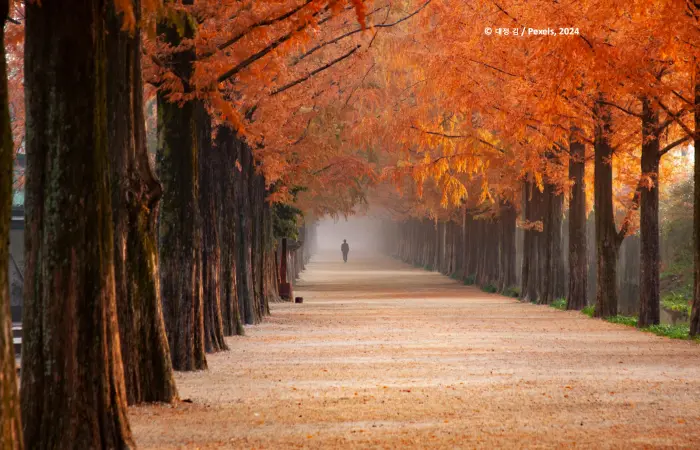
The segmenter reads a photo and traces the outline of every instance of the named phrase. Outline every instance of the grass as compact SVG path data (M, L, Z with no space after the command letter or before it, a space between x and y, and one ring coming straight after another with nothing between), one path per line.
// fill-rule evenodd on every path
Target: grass
M498 291L497 287L490 283L488 283L482 286L481 285L481 290L488 293L495 293Z
M641 331L653 333L659 336L664 336L669 338L686 340L690 339L689 332L689 326L686 324L673 325L665 324L661 324L657 325L653 325L648 327L640 328ZM616 316L605 318L606 321L613 323L632 327L636 327L638 323L638 318L633 316L616 315ZM592 318L594 311L594 306L588 306L581 311L582 312ZM700 337L696 337L695 340L700 342Z
M675 325L659 324L661 325L653 325L649 327L642 329L660 336L665 336L674 339L690 339L689 332L689 326L685 324ZM696 337L695 340L700 339L700 338Z
M476 276L472 274L473 275L469 275L464 278L464 284L469 286L474 285L476 280L475 281Z
M619 324L636 327L638 321L637 317L618 315L606 318L608 322Z
M424 266L424 270L432 272L433 270L433 266L431 264L427 264Z
M566 310L567 308L567 299L565 298L560 298L551 303L550 306L556 309L562 310Z

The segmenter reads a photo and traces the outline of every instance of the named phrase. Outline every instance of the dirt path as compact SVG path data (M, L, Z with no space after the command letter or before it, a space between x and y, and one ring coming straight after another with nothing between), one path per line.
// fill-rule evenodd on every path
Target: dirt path
M132 427L140 448L495 448L591 448L700 448L700 344L671 340L568 312L519 302L466 287L446 277L410 267L386 258L361 259L351 254L347 265L334 253L332 262L319 257L310 264L295 294L304 296L304 303L273 305L273 315L265 324L247 328L247 336L228 339L232 351L209 356L210 371L176 375L181 397L194 401L173 406L145 406L130 409Z

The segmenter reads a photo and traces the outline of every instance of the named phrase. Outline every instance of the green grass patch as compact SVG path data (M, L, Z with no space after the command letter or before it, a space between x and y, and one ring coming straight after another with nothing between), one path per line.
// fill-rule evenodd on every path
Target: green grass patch
M581 312L586 315L592 318L595 312L595 307L591 305L592 306L587 306L582 309Z
M606 318L607 321L612 323L621 324L629 326L636 326L638 321L637 317L617 315L610 317Z
M556 300L552 303L549 305L553 308L561 310L566 310L567 308L567 299L565 298L561 298Z
M673 325L663 324L658 325L653 325L649 327L643 329L643 330L656 334L656 335L668 337L674 339L682 339L686 340L690 338L689 335L689 325L685 324Z
M514 298L519 298L520 294L520 289L517 287L506 287L502 293L503 296Z
M476 280L476 276L472 274L473 275L469 275L464 278L464 284L469 286L474 285Z
M490 283L484 284L486 285L481 286L481 290L488 293L496 293L498 289L497 288L497 287Z
M424 266L424 270L432 272L433 270L433 266L431 264L427 264Z

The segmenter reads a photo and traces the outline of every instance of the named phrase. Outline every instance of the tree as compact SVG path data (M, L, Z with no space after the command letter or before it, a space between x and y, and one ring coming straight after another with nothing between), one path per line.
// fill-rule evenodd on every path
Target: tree
M159 253L161 268L161 289L164 316L174 370L201 370L206 368L202 274L202 234L199 204L199 156L198 127L203 125L197 120L208 116L201 101L187 101L180 104L165 91L158 91L158 147L157 151L158 175L163 184L163 198L159 212ZM193 38L195 34L194 22L186 11L176 10L169 16L162 18L157 29L165 43L174 49L169 61L173 71L180 74L185 95L192 92L190 77L195 59L195 49L187 45L179 48L183 40Z
M9 275L9 227L11 218L14 146L12 138L10 112L8 104L9 96L4 38L5 23L10 13L10 0L0 0L0 42L2 46L0 53L0 128L0 196L0 435L3 449L23 449L20 413L20 401L17 389L14 347L11 328Z
M26 7L25 78L27 113L27 146L24 314L23 321L22 413L25 445L33 449L52 448L58 443L71 448L125 448L133 446L126 410L126 399L116 312L112 211L109 181L110 159L107 127L105 2L101 0L78 0L67 5L56 2L28 3Z
M569 165L569 178L573 182L569 204L569 280L567 309L574 310L583 309L587 304L586 294L587 290L587 248L586 223L585 145L576 139L575 135L572 133L569 146L570 150Z
M142 43L140 26L124 30L124 21L110 5L107 23L108 30L106 43L107 59L107 91L108 137L110 156L110 175L114 228L115 280L119 329L127 398L129 404L144 402L170 402L177 398L170 353L163 318L160 293L156 228L156 212L163 191L149 159L146 141L141 62ZM141 23L141 0L133 0L134 21Z

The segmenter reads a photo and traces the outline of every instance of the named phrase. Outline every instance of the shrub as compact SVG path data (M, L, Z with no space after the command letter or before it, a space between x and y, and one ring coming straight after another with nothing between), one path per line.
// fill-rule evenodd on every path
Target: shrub
M566 310L567 306L567 299L565 298L561 298L556 300L549 306L561 310Z
M587 306L582 309L581 312L586 315L590 317L593 317L595 311L595 307L591 305L592 306Z
M515 298L519 298L520 294L520 289L517 287L508 287L503 290L502 296L503 295L509 297Z
M486 285L481 286L481 290L488 293L496 293L498 289L497 288L497 287L490 283L484 284Z
M426 264L424 267L424 269L427 271L431 271L432 273L433 269L433 266L430 264Z
M464 284L467 285L474 285L476 276L472 274L473 275L469 275L464 278Z
M662 298L661 303L662 307L668 310L676 312L682 312L689 316L691 312L690 296L685 293L681 292L673 292L666 295Z

